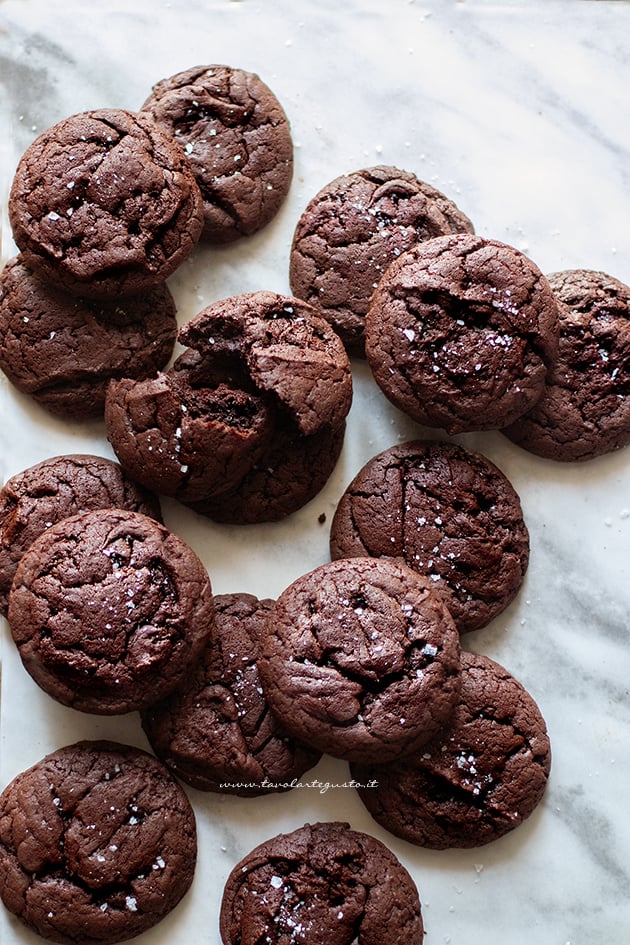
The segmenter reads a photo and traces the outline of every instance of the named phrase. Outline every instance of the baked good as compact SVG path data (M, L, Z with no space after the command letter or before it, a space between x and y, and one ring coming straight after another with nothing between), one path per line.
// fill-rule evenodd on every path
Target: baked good
M151 375L167 363L173 351L177 333L176 310L173 298L166 285L159 285L140 296L119 297L111 301L97 301L75 297L37 278L19 256L9 261L0 275L0 368L18 390L31 396L42 407L57 416L76 420L103 417L106 387L110 379L122 376L140 378Z
M203 228L202 197L186 158L169 134L148 115L117 109L100 109L73 115L58 122L35 139L19 161L9 197L9 216L15 241L28 267L70 292L86 297L99 298L144 292L165 281L194 249Z
M440 593L460 632L481 628L505 609L521 586L529 562L529 537L518 495L503 473L485 456L448 442L419 440L391 447L368 461L343 493L331 525L330 546L332 559L362 556L402 558L408 566L431 580L435 590Z
M175 907L187 891L193 879L197 850L195 817L187 797L162 764L144 751L111 742L84 741L59 749L13 779L0 796L0 895L6 907L31 929L48 940L69 945L110 945L132 937L154 926Z
M289 191L293 170L293 149L288 119L275 95L256 74L223 65L203 65L193 67L157 82L141 109L166 128L183 150L189 161L203 197L204 219L203 238L214 243L225 243L256 232L274 217Z
M319 761L320 753L287 735L268 708L260 682L257 663L262 625L273 607L273 600L259 600L251 594L227 594L215 596L216 629L204 652L184 683L167 699L145 709L142 714L142 724L154 751L180 778L197 789L249 796L286 790L291 783Z
M454 232L474 232L472 223L447 196L411 173L392 166L374 166L340 176L322 188L310 201L298 221L292 244L290 262L290 283L293 294L315 306L334 327L352 354L364 355L364 318L374 289L390 264L401 254L423 240Z
M133 711L167 696L187 676L213 630L213 602L208 574L196 554L178 537L156 521L137 512L117 509L102 509L86 512L60 521L35 540L20 559L9 598L8 620L23 663L34 680L54 699L81 711L107 715Z
M534 263L518 250L498 241L467 234L454 234L423 242L398 258L387 271L374 294L366 318L366 355L374 376L386 396L412 419L427 426L443 428L449 433L504 428L530 409L543 393L547 372L557 355L559 334L558 305L547 280Z
M459 683L459 637L450 615L429 582L402 564L388 559L352 558L323 565L295 580L280 596L265 625L259 671L269 705L289 732L333 756L365 762L384 762L398 757L432 738L450 715L457 698Z
M390 945L422 945L423 927L418 891L410 875L391 851L375 838L350 828L345 823L331 822L306 825L288 834L281 834L260 844L235 866L227 880L221 905L220 928L223 945L260 942L276 945L292 942L307 942L311 945L351 945L357 941L369 945L386 942Z
M136 511L161 521L160 505L156 497L139 485L127 478L119 464L105 458L86 454L74 454L49 458L16 474L6 481L0 492L0 612L6 615L8 593L20 558L36 538L58 521L91 509L114 507Z
M335 468L343 447L345 431L345 422L335 427L327 427L308 436L302 435L296 424L289 419L279 417L276 422L272 435L262 455L235 487L211 498L187 504L197 512L217 522L229 524L257 524L281 520L305 506L323 489Z
M239 483L266 448L272 433L272 410L241 371L207 370L196 352L190 351L179 357L171 369L141 381L126 377L111 384L106 397L105 418L108 437L119 460L130 476L156 492L188 502L195 502L227 491Z
M142 383L124 380L109 385L105 413L108 437L123 467L146 486L189 503L210 516L236 522L262 521L284 516L309 500L328 478L339 453L352 396L352 382L348 356L332 328L305 303L290 297L262 291L229 298L207 307L180 330L179 340L187 349L170 371ZM315 469L307 468L321 453L323 462Z
M497 839L523 822L541 801L550 772L551 752L545 722L534 699L506 669L485 656L469 653L461 653L461 690L458 704L443 731L432 743L387 767L352 765L352 775L361 785L377 780L377 787L358 787L360 797L373 818L388 831L416 845L437 849L477 847Z
M586 270L568 270L549 274L548 279L559 303L560 317L560 341L558 357L553 363L542 395L530 411L503 431L514 442L533 454L560 461L582 461L591 459L627 445L630 441L630 398L627 393L630 359L630 287L603 272Z
M259 391L267 394L295 421L303 435L308 436L326 427L337 427L343 424L351 405L352 384L349 360L338 336L313 307L293 297L265 291L258 291L224 299L209 306L182 327L179 341L207 358L237 359Z

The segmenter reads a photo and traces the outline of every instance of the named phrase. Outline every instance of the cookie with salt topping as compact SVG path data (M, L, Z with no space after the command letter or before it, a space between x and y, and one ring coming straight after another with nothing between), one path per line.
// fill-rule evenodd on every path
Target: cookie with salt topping
M6 907L26 926L44 938L65 945L113 945L150 929L176 907L191 885L196 864L197 846L195 816L185 793L159 761L137 748L104 741L84 741L56 750L15 778L0 795L0 896Z
M529 536L517 492L502 471L486 457L452 443L420 439L389 448L368 461L345 490L336 510L329 535L332 559L360 556L398 558L433 582L434 589L441 595L461 633L478 629L500 614L515 597L523 581L529 561Z
M381 762L397 758L431 739L447 720L457 700L459 684L459 636L448 611L427 580L397 561L356 557L323 565L297 579L280 595L264 626L259 671L269 705L287 730L322 751L347 760Z
M442 236L421 243L398 258L379 281L366 316L366 356L376 382L395 405L414 420L427 426L441 428L450 434L506 427L533 407L543 393L548 371L558 352L559 330L558 303L548 281L535 263L517 249L499 241L464 233Z
M211 586L205 567L192 549L164 526L141 513L118 509L97 509L62 520L37 537L20 560L9 597L8 620L24 666L37 684L56 700L81 711L109 715L133 711L167 696L191 671L215 625Z
M393 853L380 841L362 832L351 830L347 823L330 822L305 825L289 834L281 834L261 843L235 866L227 880L221 904L220 929L223 945L238 945L245 942L264 942L271 945L308 941L309 945L351 945L355 942L386 942L390 945L421 945L424 933L418 890L408 872Z

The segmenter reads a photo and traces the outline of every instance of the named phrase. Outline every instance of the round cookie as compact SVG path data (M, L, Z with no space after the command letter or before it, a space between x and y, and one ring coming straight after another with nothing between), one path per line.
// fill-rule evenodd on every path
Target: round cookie
M335 468L343 447L345 432L345 423L337 427L326 428L309 436L303 436L292 422L278 420L269 443L263 454L236 487L202 502L188 503L195 511L217 522L232 524L258 524L281 520L305 506L323 489Z
M85 297L99 298L144 292L165 281L191 252L199 238L203 225L202 197L185 156L166 131L148 116L119 109L101 109L70 116L43 132L27 149L18 165L9 197L9 215L14 237L28 267L71 292Z
M389 945L421 945L424 933L418 891L410 875L391 851L380 841L341 822L307 824L288 834L281 834L260 844L235 866L227 880L221 905L220 929L223 945L260 942L276 945L292 942L307 942L311 945L353 945L358 942L368 945L385 942Z
M393 834L420 846L436 849L476 847L493 841L519 825L532 813L542 798L550 771L551 753L545 722L534 699L508 671L487 657L470 653L462 653L461 690L459 702L440 736L428 745L397 763L385 767L352 765L352 775L360 784L378 781L377 787L358 789L361 799L374 819Z
M176 906L191 885L196 863L197 845L194 813L185 794L161 763L141 750L109 742L80 742L53 752L17 777L0 794L0 894L5 906L33 931L47 939L68 945L110 945L130 938L154 926Z
M18 563L24 553L37 537L58 521L88 510L113 507L139 512L161 521L161 512L158 499L142 487L128 479L119 464L102 457L82 454L51 457L11 477L0 490L0 612L6 615L8 596Z
M186 681L168 699L143 710L142 724L154 751L180 778L197 789L246 796L253 796L285 790L320 759L320 753L287 736L269 709L261 687L257 665L261 629L274 603L270 600L259 600L250 594L228 594L215 597L216 632Z
M263 227L274 217L289 191L293 170L293 148L288 120L276 97L257 75L223 65L206 65L191 68L158 82L141 108L172 134L187 156L203 197L204 221L203 239L216 243L225 243L253 233Z
M77 298L36 278L19 256L7 263L0 277L0 367L18 390L30 395L42 407L57 416L79 420L103 416L106 386L112 378L123 377L145 378L165 365L173 352L177 331L175 302L166 285L157 286L140 296L118 298L114 301L100 301Z
M453 232L474 232L472 223L449 198L411 173L390 166L375 166L338 177L322 189L309 203L298 221L293 240L290 261L290 283L293 294L315 306L337 331L350 353L364 355L364 323L371 296L384 272L397 257L421 241Z
M337 507L331 528L330 547L332 559L362 556L402 558L408 566L431 580L435 590L440 593L461 634L484 626L507 607L521 586L529 562L529 538L518 495L503 473L488 458L454 444L436 441L412 441L386 450L368 461L348 486Z
M529 412L503 431L514 442L533 454L560 461L585 461L625 446L630 442L630 399L629 395L630 366L630 287L603 272L584 270L569 270L550 274L548 280L559 302L560 314L560 351L551 368L542 396Z
M170 694L188 675L213 630L213 601L206 569L192 549L162 525L140 513L116 509L100 509L59 521L33 542L20 561L9 598L8 620L23 663L37 684L59 702L85 712L108 715L137 710Z
M366 355L375 379L389 400L415 421L433 427L442 427L449 433L504 428L529 410L543 393L548 369L557 355L559 330L557 301L545 276L523 253L503 243L468 234L457 234L426 241L398 258L387 271L374 294L366 318Z
M355 558L324 564L293 582L280 596L265 625L259 671L269 704L287 730L327 753L347 760L373 763L390 761L427 742L448 718L456 702L459 688L459 637L450 615L427 581L402 564L386 559Z

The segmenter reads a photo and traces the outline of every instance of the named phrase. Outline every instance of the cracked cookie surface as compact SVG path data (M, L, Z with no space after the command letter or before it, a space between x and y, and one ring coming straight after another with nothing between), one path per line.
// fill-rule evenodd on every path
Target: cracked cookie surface
M351 354L364 355L364 322L370 299L377 284L390 264L400 255L421 241L453 232L473 232L473 224L449 198L411 173L394 167L378 165L341 176L322 188L309 203L298 221L292 244L290 262L290 285L295 295L314 305L333 326Z
M164 366L172 354L177 332L175 303L166 285L160 285L139 296L120 297L113 301L82 299L57 289L34 275L18 256L7 263L0 277L0 367L17 389L33 397L36 402L54 415L80 420L103 416L107 382L116 377L146 377Z
M366 318L366 355L375 379L387 397L412 419L427 426L443 428L450 433L503 428L531 409L543 392L548 370L557 354L559 333L558 304L545 276L522 252L503 243L468 234L458 234L430 239L396 259L374 293Z
M542 798L550 771L551 751L545 721L534 699L508 671L487 657L470 653L461 653L461 692L459 702L440 736L420 750L387 768L352 765L353 778L364 784L371 779L378 781L378 787L368 790L360 788L359 793L367 809L377 822L392 833L417 845L435 849L475 847L493 841L519 825L532 813Z
M156 754L183 780L197 789L248 796L278 792L314 765L320 758L319 752L288 736L269 709L261 686L257 665L261 628L274 603L270 600L259 600L250 594L230 594L215 596L216 632L187 680L166 700L151 706L142 713L143 727Z
M541 398L529 412L503 431L512 441L534 454L561 461L581 461L591 459L627 445L630 441L630 287L603 272L586 270L568 270L551 274L547 277L560 305L560 335L559 354L552 366Z
M86 454L70 454L50 458L20 472L9 478L0 491L0 612L6 615L8 596L18 563L24 553L37 537L58 521L92 509L114 507L135 511L161 521L161 511L157 498L141 486L127 478L119 464L105 458Z
M195 816L185 794L161 763L141 750L110 742L82 742L57 750L14 779L0 795L0 895L6 907L26 925L44 938L68 945L108 945L133 937L153 926L177 905L192 883L197 851Z
M353 945L358 942L368 945L421 945L424 933L418 891L410 875L393 853L378 840L339 822L308 824L288 834L281 834L260 844L240 861L228 877L221 905L220 928L223 945L263 942L273 945L305 943L309 945Z
M70 116L45 131L29 146L18 165L9 197L9 215L14 237L28 267L75 294L97 298L144 292L167 279L192 251L199 238L203 224L202 197L186 158L167 132L147 115L119 109L101 109Z
M339 502L331 527L330 546L332 559L362 556L402 558L409 567L431 579L435 590L441 594L460 632L479 629L504 610L519 590L529 561L529 538L518 495L503 473L488 458L451 443L418 440L387 449L369 461L350 484Z
M213 602L209 579L202 562L188 545L158 522L139 513L115 509L99 509L62 520L38 537L21 558L9 597L8 620L24 666L36 682L57 701L81 711L107 715L137 710L169 694L187 675L213 630Z
M345 431L345 422L338 426L325 428L309 436L302 435L294 423L280 419L276 424L267 446L261 456L235 488L202 502L188 503L195 511L217 522L236 524L257 524L281 520L305 506L323 489L335 468L343 447Z
M203 239L216 243L225 243L253 233L265 226L275 215L288 193L293 174L293 148L288 120L275 95L256 74L222 65L193 67L157 83L141 108L170 132L187 157L202 193L204 212Z
M272 709L287 729L324 752L349 760L377 762L396 758L433 737L449 715L457 699L459 684L459 636L448 611L425 579L398 562L384 559L354 558L325 564L296 580L280 596L265 625L259 669L265 692Z
M304 302L290 297L262 291L228 298L207 307L181 329L178 340L188 348L169 371L145 382L126 380L111 383L107 394L105 416L109 439L123 467L146 486L192 505L198 511L221 522L246 523L277 520L300 508L321 489L332 472L343 443L346 419L352 400L352 379L349 360L342 343L329 324Z

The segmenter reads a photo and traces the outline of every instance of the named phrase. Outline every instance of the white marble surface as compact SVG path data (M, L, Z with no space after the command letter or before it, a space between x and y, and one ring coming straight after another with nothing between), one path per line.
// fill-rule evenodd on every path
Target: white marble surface
M630 51L630 4L619 0L525 0L521 3L484 0L205 0L63 0L0 0L0 199L4 205L15 162L36 133L69 114L99 106L139 107L155 80L197 63L225 63L258 72L282 100L291 121L296 147L296 175L289 198L275 222L250 240L221 250L202 249L170 280L183 322L216 298L259 288L288 291L288 254L293 228L308 199L335 175L374 163L391 163L415 172L454 198L483 235L504 240L528 252L544 271L578 267L601 269L630 283ZM498 842L471 852L426 852L389 836L368 818L351 789L306 790L256 800L223 798L191 791L200 829L200 862L191 894L161 926L137 940L141 945L177 942L218 944L217 914L223 881L238 858L267 836L314 820L343 818L387 842L414 875L423 903L427 945L617 945L630 941L630 819L627 815L630 739L630 449L584 465L566 466L530 457L496 433L459 437L496 461L516 485L531 533L531 565L521 595L491 626L465 637L465 646L486 653L508 667L535 695L548 722L554 754L551 780L543 803L527 823ZM218 593L238 590L275 596L296 576L327 560L327 525L317 524L321 511L329 518L344 487L365 460L381 449L423 432L386 403L361 362L354 366L355 398L342 460L325 490L309 506L281 525L238 529L216 526L165 502L166 522L201 553ZM3 626L1 785L48 751L81 737L107 736L146 746L136 718L100 719L63 709L39 691L21 666ZM111 455L100 423L68 426L50 419L2 382L0 388L0 457L2 479L52 454L83 450ZM3 944L29 945L37 940L1 911L0 938ZM344 781L344 764L327 759L314 771L324 781ZM4 216L3 260L14 254Z

